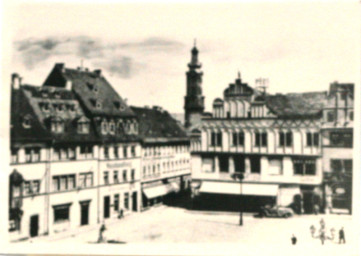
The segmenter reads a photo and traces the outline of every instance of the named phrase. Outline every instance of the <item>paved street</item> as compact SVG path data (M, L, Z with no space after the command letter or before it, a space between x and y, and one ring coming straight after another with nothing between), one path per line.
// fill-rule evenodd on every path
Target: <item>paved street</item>
M317 216L313 215L297 216L288 219L278 218L256 218L249 214L244 215L244 226L238 226L239 216L237 213L230 213L208 212L190 211L179 208L164 206L159 206L142 213L135 213L126 217L121 220L117 220L107 224L107 230L104 234L107 240L116 243L176 243L180 242L187 243L217 243L230 242L251 245L263 244L282 245L290 244L291 235L295 234L298 240L297 246L321 246L320 240L311 238L309 227L313 224L318 229L321 217L325 219L327 229L334 227L336 230L336 241L338 237L338 229L342 226L345 228L347 245L339 245L329 240L325 242L325 246L329 246L338 247L343 246L347 247L356 243L355 234L351 234L353 227L351 216L345 215L321 215ZM99 227L95 228L90 228L79 231L48 237L39 237L29 242L35 243L43 241L50 242L73 243L96 243Z

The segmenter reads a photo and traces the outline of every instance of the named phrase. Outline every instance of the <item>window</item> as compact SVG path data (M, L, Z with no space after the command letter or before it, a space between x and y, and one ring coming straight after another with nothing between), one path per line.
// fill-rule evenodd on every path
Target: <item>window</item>
M330 135L330 146L344 147L351 148L353 145L353 133L351 132L331 132Z
M119 183L118 171L116 169L113 173L113 177L114 183Z
M24 182L24 194L27 195L31 195L36 194L40 192L40 180L29 180Z
M117 211L119 210L119 194L115 194L114 197L114 210Z
M79 186L84 188L85 187L92 187L93 185L93 174L92 172L89 172L85 173L80 173L79 176Z
M279 132L279 145L281 146L285 146L289 147L292 146L293 135L292 132Z
M11 148L11 163L17 163L18 161L18 153L19 149L15 148Z
M116 145L114 148L114 156L115 158L119 158L118 148Z
M131 172L131 180L134 181L135 179L135 169L132 169Z
M342 173L352 173L352 160L350 159L331 159L330 165L331 169L332 172L335 173L339 174Z
M80 134L88 134L89 132L89 122L87 121L82 121L80 120L77 124L77 132Z
M127 158L127 148L125 145L123 148L123 157L126 158Z
M335 115L334 111L328 111L327 114L327 122L334 122L335 120Z
M143 167L143 177L147 176L146 175L146 167Z
M263 147L267 146L267 133L265 132L261 132L263 133L256 132L255 135L255 146L259 146Z
M69 159L75 159L75 148L69 148L68 151L68 155Z
M316 175L316 160L314 159L302 159L296 158L294 159L293 160L294 170L294 174L297 175Z
M54 212L54 223L66 221L69 221L69 215L70 205L72 204L64 204L66 205L61 205L53 206Z
M222 144L222 133L220 132L212 132L211 135L211 146L221 146Z
M307 146L318 146L319 144L319 133L313 133L309 132L306 134L307 140Z
M352 122L354 119L354 113L355 112L351 111L349 113L349 118Z
M108 147L104 147L104 157L105 159L109 159L109 148Z
M135 146L132 146L131 149L131 153L132 157L136 157L136 153ZM160 152L159 151L159 153L160 153Z
M60 159L67 159L68 157L68 152L66 148L61 148L60 151Z
M108 171L104 171L103 173L104 183L106 185L110 184L109 183L109 175Z
M232 140L233 144L233 146L241 145L242 147L244 144L244 133L242 132L233 132Z
M127 181L127 170L123 170L123 181Z
M31 162L31 148L26 148L25 151L25 156L26 162Z
M59 118L53 118L51 121L51 132L56 133L62 133L64 130L64 124L63 120L62 120Z
M83 158L91 158L93 154L93 147L90 145L84 145L80 147L80 154L81 154Z
M31 128L31 117L32 116L28 115L23 118L23 122L22 124L25 129L27 129Z
M273 158L269 158L269 164L268 171L270 175L281 175L282 173L283 168L282 157L271 157Z
M101 124L101 133L103 134L107 134L108 130L108 124L104 119Z
M254 157L250 157L251 169L251 173L259 173L261 172L260 157L258 156L252 156Z
M124 193L124 207L125 209L129 209L129 193Z
M65 175L57 176L53 176L53 190L56 191L62 191L74 189L76 187L75 176L74 174L70 175Z
M109 123L109 133L113 135L115 134L115 124L113 121Z

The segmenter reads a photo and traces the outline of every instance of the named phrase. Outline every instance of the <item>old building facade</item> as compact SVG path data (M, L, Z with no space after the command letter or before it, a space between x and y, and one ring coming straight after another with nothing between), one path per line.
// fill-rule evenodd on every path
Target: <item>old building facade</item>
M190 141L183 127L177 121L172 118L168 112L159 107L155 106L153 108L145 107L132 107L133 112L137 114L139 122L139 133L142 143L141 168L141 173L142 209L144 210L154 205L167 201L172 200L176 197L183 194L188 190L191 178L190 157Z
M62 64L57 63L42 86L22 85L19 76L14 73L12 82L11 129L11 155L9 196L10 216L10 238L16 239L54 233L89 225L93 225L112 218L117 218L121 208L125 213L140 210L140 165L141 147L138 135L138 121L136 116L101 74L99 70L93 71L67 68Z

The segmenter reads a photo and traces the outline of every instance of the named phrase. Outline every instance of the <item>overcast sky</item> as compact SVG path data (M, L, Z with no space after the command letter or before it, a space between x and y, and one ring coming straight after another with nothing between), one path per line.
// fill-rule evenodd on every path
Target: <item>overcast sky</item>
M206 110L211 112L211 105L214 98L223 96L223 91L236 77L238 70L242 71L242 80L253 86L256 78L260 77L269 78L269 92L276 93L328 90L329 83L334 81L359 83L360 66L360 23L358 3L332 4L299 3L295 4L276 3L250 4L180 4L176 5L146 4L128 5L72 4L45 4L20 5L7 14L7 29L11 31L11 41L10 63L6 76L10 78L10 72L18 72L23 78L24 83L41 85L56 62L64 62L67 67L76 68L83 59L84 66L93 69L102 69L106 78L131 105L159 105L171 112L182 113L186 86L185 74L190 57L190 50L196 37L204 72L203 85L203 92L206 98Z

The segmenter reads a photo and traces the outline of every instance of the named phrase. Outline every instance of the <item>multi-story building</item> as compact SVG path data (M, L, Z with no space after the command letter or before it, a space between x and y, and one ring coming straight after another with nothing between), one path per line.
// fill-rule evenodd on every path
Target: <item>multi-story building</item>
M121 207L126 211L138 211L140 203L139 182L140 178L139 174L140 162L140 145L138 135L138 124L137 117L124 101L101 74L101 70L92 71L66 68L62 63L56 64L45 81L44 86L51 85L62 88L67 87L74 92L83 108L89 117L91 124L100 140L98 160L99 164L99 194L100 200L99 204L101 207L97 210L102 212L100 219L117 216Z
M331 212L337 209L345 209L352 213L352 193L353 139L353 126L354 112L353 108L354 96L354 84L334 83L331 84L328 98L324 106L323 113L322 130L321 128L322 138L323 168L325 177L324 181L325 185L326 207L327 211Z
M299 94L271 95L255 90L245 83L238 77L235 82L229 85L224 91L224 99L218 98L213 101L213 116L209 118L203 118L202 123L193 133L200 133L200 140L193 139L192 162L192 180L201 182L199 191L204 198L212 198L212 202L223 204L236 205L237 195L242 194L245 209L256 209L261 205L268 203L275 203L288 206L292 205L301 212L311 212L315 204L322 204L322 165L321 144L319 130L322 113L322 103L326 96L326 92L306 93ZM242 183L232 179L232 174L239 172L245 174Z
M99 70L95 71L68 69L61 64L56 64L43 86L21 85L21 78L15 73L12 78L11 113L11 153L9 197L11 239L15 239L59 232L65 230L98 223L111 217L117 217L121 208L126 211L140 211L140 178L139 174L141 149L138 134L138 122L136 116L104 78Z
M132 107L133 112L138 116L139 124L139 133L142 143L141 172L142 209L146 209L156 204L164 202L162 200L172 199L188 189L190 181L190 146L189 139L184 129L167 111L155 106L152 108L147 107L143 108L137 107Z

